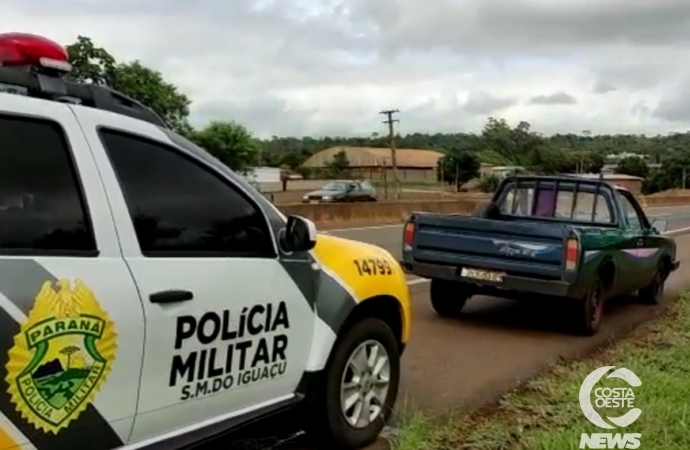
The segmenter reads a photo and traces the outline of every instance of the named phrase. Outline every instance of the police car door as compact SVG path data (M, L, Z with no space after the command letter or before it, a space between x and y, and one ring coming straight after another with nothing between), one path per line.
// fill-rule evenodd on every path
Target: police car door
M113 209L117 211L116 223L124 254L143 298L146 322L145 355L138 414L132 437L133 441L167 433L174 436L203 421L217 421L291 398L307 363L315 317L304 296L277 259L277 243L262 211L249 195L225 176L174 145L162 131L154 126L125 117L101 114L96 124L86 127L94 142L102 142L106 150L98 160Z
M144 321L140 299L131 275L121 255L111 214L96 166L78 122L67 105L0 93L0 309L0 448L51 450L83 448L108 450L122 446L131 433L137 405L138 385L143 353Z

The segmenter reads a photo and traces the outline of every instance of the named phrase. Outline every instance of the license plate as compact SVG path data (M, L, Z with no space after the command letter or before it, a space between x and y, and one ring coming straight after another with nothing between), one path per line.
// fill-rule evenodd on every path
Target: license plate
M477 269L467 268L461 268L461 276L480 280L485 281L499 282L499 283L503 281L503 276L506 274L502 273L493 271Z
M311 200L310 203L313 204L317 204L319 203L318 200Z

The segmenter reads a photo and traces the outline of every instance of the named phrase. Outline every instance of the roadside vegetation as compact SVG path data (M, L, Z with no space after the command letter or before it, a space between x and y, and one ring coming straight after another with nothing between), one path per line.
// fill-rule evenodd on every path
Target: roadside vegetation
M412 413L403 418L400 428L391 439L394 450L559 450L578 449L582 433L604 433L610 431L597 428L586 420L579 406L578 397L580 386L587 375L596 368L606 365L629 368L642 380L642 385L634 390L636 406L643 411L638 420L624 430L609 430L613 433L642 433L640 448L652 450L690 450L690 328L690 293L686 293L679 301L671 305L663 318L640 327L627 339L604 349L590 359L574 362L555 363L547 374L504 396L498 406L487 410L440 420ZM611 410L608 415L621 415Z

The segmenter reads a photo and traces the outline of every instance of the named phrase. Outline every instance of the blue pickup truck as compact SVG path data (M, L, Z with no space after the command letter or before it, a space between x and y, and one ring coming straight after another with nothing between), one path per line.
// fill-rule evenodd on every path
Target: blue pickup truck
M516 299L540 296L559 297L571 305L570 322L580 334L591 335L597 332L602 318L604 302L607 298L637 292L642 302L654 304L662 301L664 284L669 274L678 268L675 240L664 235L665 222L651 223L633 195L629 191L605 182L571 176L544 177L540 176L516 176L504 179L490 202L477 209L473 216L416 213L405 223L401 264L407 273L431 279L431 303L438 314L445 316L458 316L468 299L477 294Z

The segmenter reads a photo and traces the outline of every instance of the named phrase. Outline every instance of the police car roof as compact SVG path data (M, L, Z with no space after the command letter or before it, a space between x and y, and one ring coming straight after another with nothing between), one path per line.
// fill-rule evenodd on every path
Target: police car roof
M81 105L121 114L167 128L166 122L152 110L140 102L119 92L102 85L77 83L68 81L62 77L72 68L67 60L67 51L56 43L39 36L21 33L0 33L0 92L21 95L48 100Z

